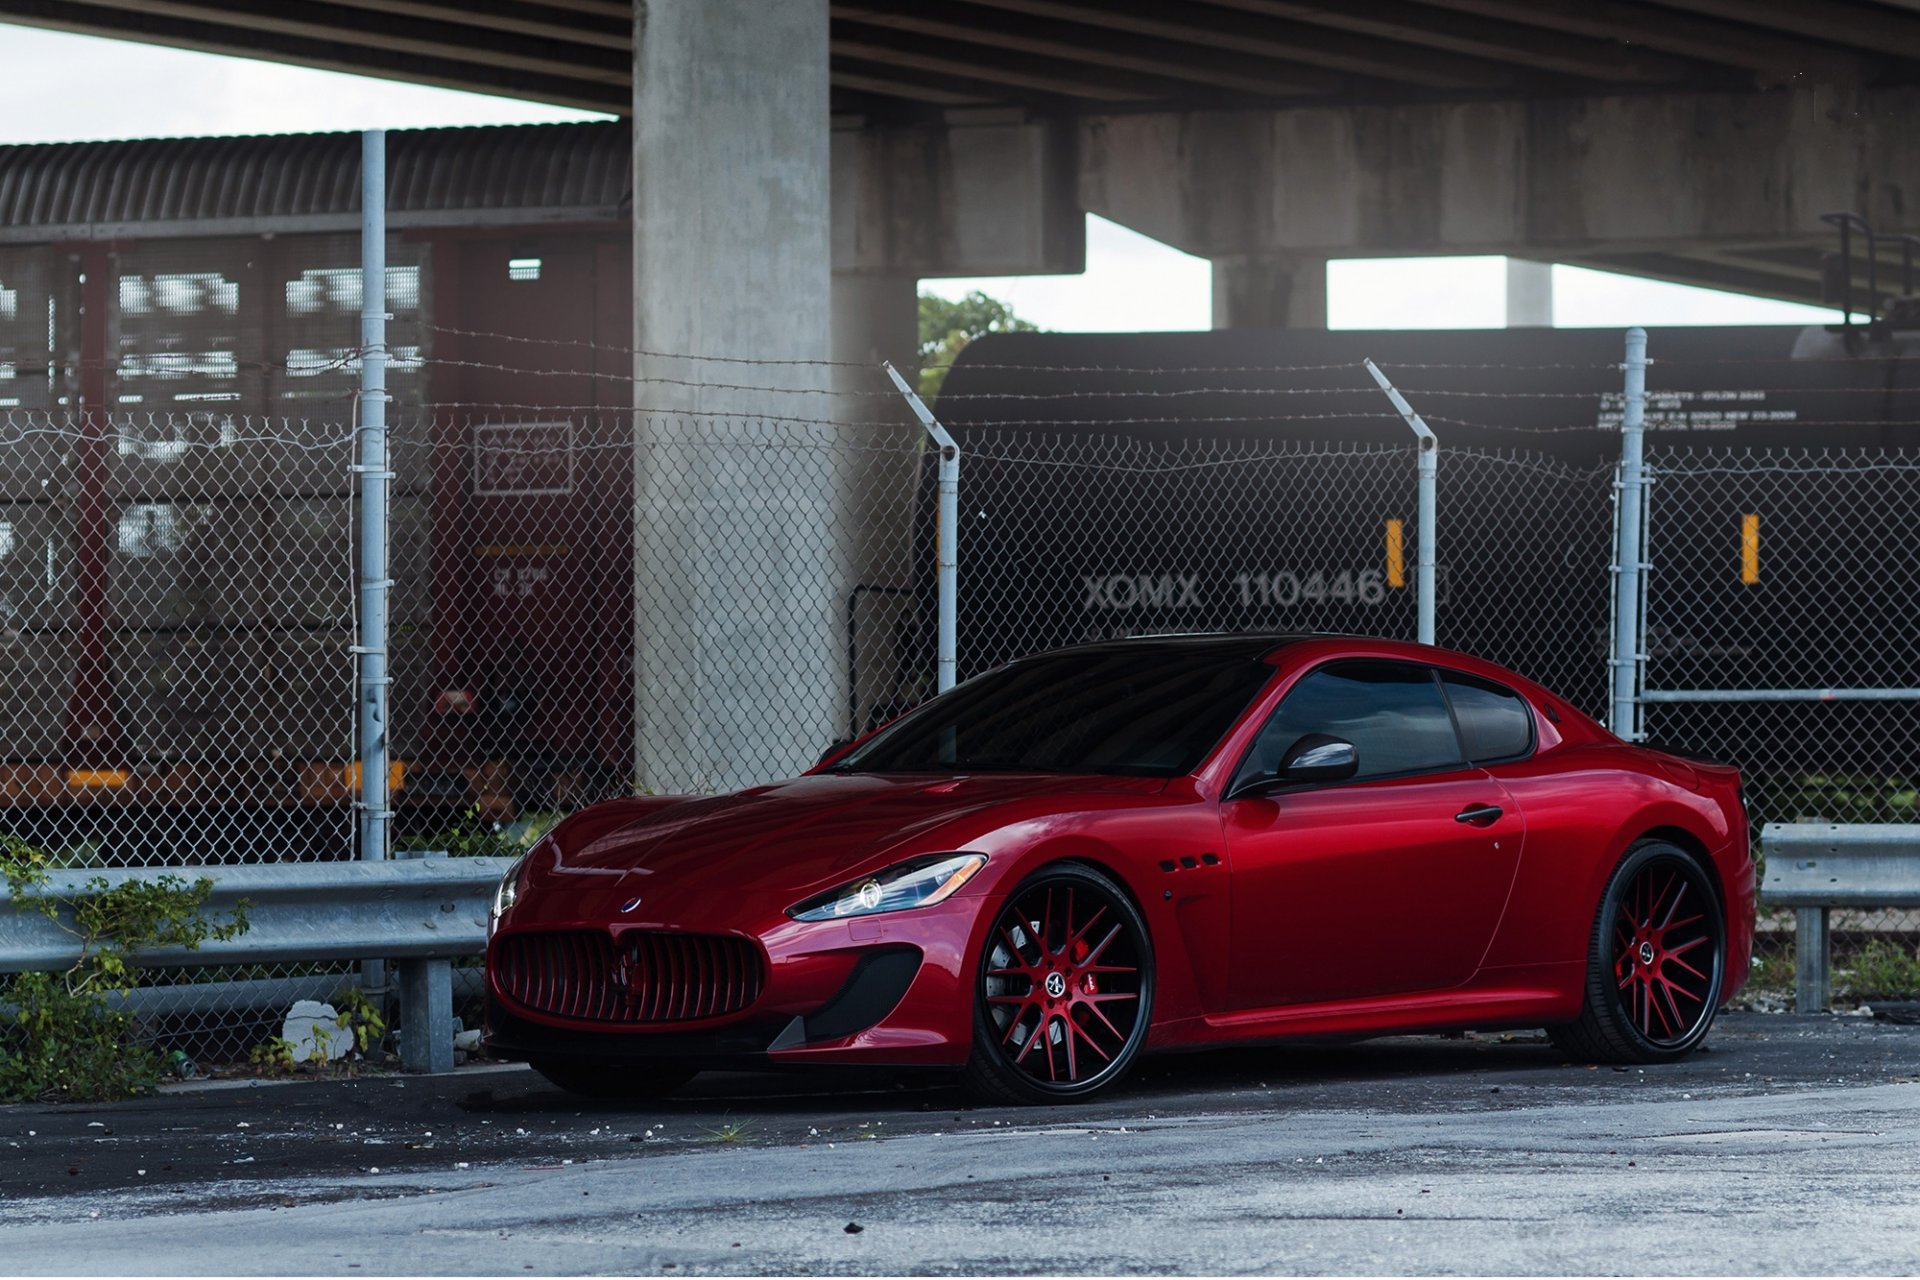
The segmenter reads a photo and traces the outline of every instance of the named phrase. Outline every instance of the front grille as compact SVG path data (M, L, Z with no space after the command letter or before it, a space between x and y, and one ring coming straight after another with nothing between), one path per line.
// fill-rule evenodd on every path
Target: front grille
M598 930L504 934L497 938L491 959L496 985L507 998L531 1011L573 1020L630 1024L669 1023L714 1017L745 1009L758 998L764 978L759 949L743 938L637 930L615 938Z

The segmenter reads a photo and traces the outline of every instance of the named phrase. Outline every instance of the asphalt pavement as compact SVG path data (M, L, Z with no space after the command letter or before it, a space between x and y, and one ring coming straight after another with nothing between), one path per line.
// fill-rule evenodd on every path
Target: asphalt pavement
M978 1108L944 1082L869 1075L705 1076L670 1100L635 1106L574 1100L520 1067L468 1068L454 1075L172 1087L156 1098L103 1106L0 1108L0 1274L1009 1273L1913 1273L1920 1270L1920 1028L1856 1017L1732 1014L1719 1021L1704 1052L1671 1067L1623 1069L1569 1065L1538 1035L1399 1038L1346 1047L1293 1046L1155 1059L1113 1095L1073 1108Z

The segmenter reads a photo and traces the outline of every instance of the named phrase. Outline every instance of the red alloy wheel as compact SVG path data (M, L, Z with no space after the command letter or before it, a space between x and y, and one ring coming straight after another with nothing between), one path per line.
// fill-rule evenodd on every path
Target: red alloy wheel
M1675 1062L1699 1046L1710 1029L1723 988L1726 959L1726 919L1711 871L1687 852L1660 839L1644 839L1630 848L1614 871L1597 909L1591 935L1585 997L1578 1019L1546 1028L1560 1049L1581 1062Z
M1084 1096L1121 1076L1143 1040L1151 989L1151 959L1140 914L1115 884L1092 869L1069 864L1048 870L1018 889L997 918L985 948L980 979L980 1047L998 1084L984 1091L1033 1099L1061 1099Z
M1646 863L1624 889L1612 926L1615 987L1628 1023L1651 1044L1664 1047L1685 1044L1711 1009L1710 1003L1718 988L1717 905L1705 890L1698 867L1685 859L1662 859Z

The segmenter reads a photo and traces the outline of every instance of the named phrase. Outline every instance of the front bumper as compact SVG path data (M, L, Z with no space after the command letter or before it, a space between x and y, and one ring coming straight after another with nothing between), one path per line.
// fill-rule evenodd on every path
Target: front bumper
M567 1020L516 1003L489 967L484 1045L493 1056L511 1059L639 1061L712 1069L748 1069L819 1061L894 1066L960 1066L971 1052L972 1020L970 965L979 900L956 898L935 907L852 920L806 924L781 918L753 936L766 955L766 977L758 999L739 1012L693 1022L632 1024ZM621 926L557 918L545 912L539 922L514 929L608 929L618 938Z
M893 1011L909 989L924 960L917 947L878 948L857 958L843 986L822 1006L808 1014L746 1013L693 1030L606 1031L546 1025L517 1014L490 988L488 992L484 1043L493 1056L502 1058L646 1061L712 1068L766 1065L797 1052L843 1049Z

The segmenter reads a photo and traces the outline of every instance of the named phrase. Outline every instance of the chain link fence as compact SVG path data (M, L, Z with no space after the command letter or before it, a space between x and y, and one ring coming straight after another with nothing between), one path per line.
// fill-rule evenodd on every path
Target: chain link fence
M9 695L0 705L0 794L7 836L70 868L319 860L352 857L352 672L344 656L352 640L350 426L206 411L102 416L15 410L0 417L0 673ZM236 1058L279 1027L268 1014L235 997L247 984L326 998L352 970L336 963L148 971L134 1005L152 1037Z
M352 640L350 427L208 413L107 418L15 412L0 418L0 666L11 694L0 707L0 771L11 833L82 867L333 858L350 853L351 827L343 806L352 756L351 676L340 660Z
M1549 688L1604 723L1609 689L1609 630L1613 553L1613 465L1571 462L1531 451L1455 450L1443 452L1438 485L1441 516L1437 552L1436 642L1501 664Z
M416 346L398 365L391 442L389 706L395 846L467 854L516 853L565 812L613 794L720 791L797 774L834 741L861 733L930 696L936 672L934 470L926 436L871 369L840 378L832 410L783 417L541 404L544 371L493 365L502 406L436 405L425 399L436 361ZM140 362L171 408L88 417L54 404L0 410L0 659L13 695L0 709L0 824L64 866L193 865L354 857L355 421L338 399L354 363L345 333L261 374L257 394L312 416L249 416L212 404L201 357ZM1302 411L1305 432L1264 434L1210 399L1219 428L1170 429L1158 391L1147 408L1098 401L1098 417L998 426L980 413L961 435L958 653L961 678L1026 653L1103 637L1164 631L1330 631L1413 638L1417 453L1384 403L1339 382L1337 413L1261 399L1260 416ZM1911 701L1658 701L1662 691L1916 687L1920 653L1911 622L1920 572L1902 547L1920 492L1920 458L1899 453L1653 451L1646 727L1651 738L1742 763L1756 820L1913 821L1917 732ZM1438 641L1510 665L1599 716L1607 709L1614 480L1610 454L1450 447L1442 431L1438 493ZM149 973L135 995L148 1035L207 1060L243 1060L294 996L323 996L357 976L352 966L284 965ZM1910 913L1836 917L1842 970L1912 955L1918 931ZM304 272L287 295L322 318L351 314L350 274ZM1763 920L1762 976L1790 982L1791 918ZM741 369L719 391L764 393L782 371ZM217 280L195 294L195 316L220 314ZM489 353L468 333L466 369Z
M1241 631L1339 631L1413 639L1412 549L1415 508L1414 449L1291 442L1229 441L974 431L963 442L959 654L963 677L1027 653L1104 638L1160 632ZM1399 567L1388 564L1389 524L1403 531Z
M915 574L931 513L921 499L925 436L916 426L836 431L822 424L552 411L514 416L446 415L402 424L393 431L394 513L390 551L393 754L406 768L397 793L402 831L417 836L440 824L536 821L610 795L720 791L795 775L832 743L928 694L930 605Z
M499 414L441 413L402 418L391 430L389 718L396 847L475 855L517 853L566 812L614 794L721 791L801 773L832 743L921 700L932 691L931 609L915 557L929 544L920 429L553 410ZM0 830L58 867L198 866L356 857L354 425L204 412L104 416L18 411L0 417L0 667L13 694L0 709ZM146 971L132 1000L147 1036L206 1061L243 1061L295 998L326 998L360 976L352 964L303 964Z
M1183 631L1335 632L1412 640L1417 629L1413 593L1416 448L1325 443L975 431L964 440L960 657L964 675L1039 650L1116 636ZM1613 470L1522 451L1442 450L1438 488L1437 625L1439 642L1501 662L1560 692L1592 715L1606 711Z
M1912 823L1919 821L1920 763L1920 561L1913 556L1912 531L1920 520L1920 454L1895 450L1654 451L1651 485L1644 729L1649 739L1741 764L1755 834L1764 823ZM1831 914L1837 995L1844 999L1912 998L1920 971L1920 912L1844 910ZM1791 985L1794 922L1790 910L1762 911L1757 954L1765 987Z

